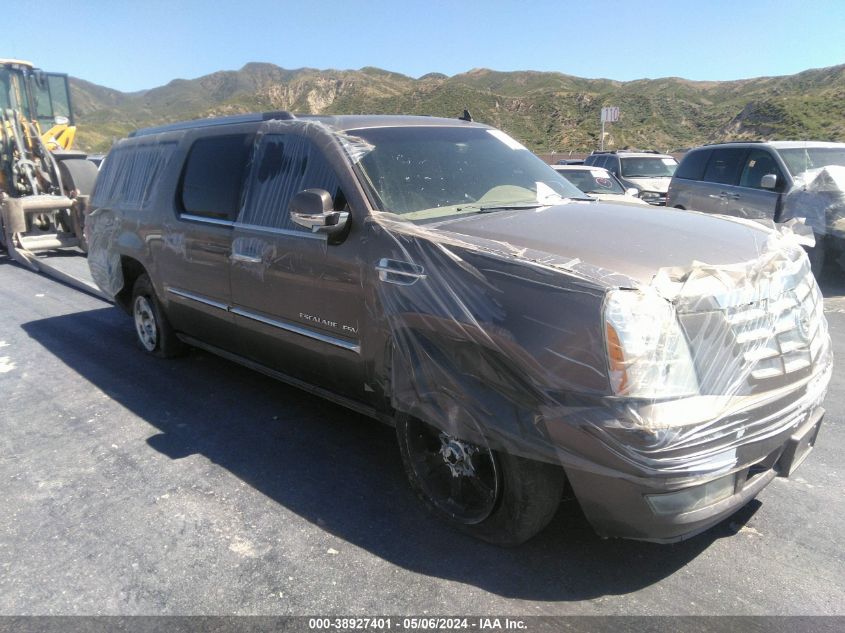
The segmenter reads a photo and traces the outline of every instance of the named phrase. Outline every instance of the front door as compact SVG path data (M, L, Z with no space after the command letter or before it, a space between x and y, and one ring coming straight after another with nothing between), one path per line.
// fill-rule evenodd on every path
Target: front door
M766 149L752 149L745 160L738 186L731 189L735 196L736 203L742 211L742 215L746 218L775 220L780 196L778 192L783 190L784 177L773 155ZM761 182L764 175L776 175L777 185L774 190L762 188Z
M289 133L265 133L257 149L244 208L235 226L231 258L232 312L248 356L262 364L290 376L358 400L366 400L361 363L361 330L364 301L356 245L359 240L359 227L353 227L345 240L331 244L325 234L311 232L292 223L287 206L295 193L310 188L324 189L332 195L337 210L344 210L347 205L336 174L323 153L306 133L294 129Z

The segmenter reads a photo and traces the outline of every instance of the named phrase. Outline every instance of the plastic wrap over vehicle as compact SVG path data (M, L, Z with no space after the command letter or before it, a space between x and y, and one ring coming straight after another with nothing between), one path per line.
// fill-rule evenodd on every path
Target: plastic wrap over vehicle
M357 267L376 278L362 286L371 338L362 338L361 355L368 368L366 391L382 392L392 412L414 416L452 436L565 467L637 482L663 481L674 485L737 471L760 459L745 448L798 427L823 399L832 370L832 356L820 291L811 273L799 222L768 229L744 220L710 218L706 222L748 223L749 256L726 264L690 260L683 265L658 269L645 281L563 252L556 254L505 240L471 236L432 224L413 224L388 208L354 216L362 243ZM243 225L272 222L247 209L272 208L276 202L303 188L318 187L331 191L338 209L354 188L373 209L381 207L362 163L375 146L325 121L269 122L259 132L251 179L264 185L245 194L265 196L265 204L244 206L237 223ZM113 224L95 211L90 227L91 268L103 290L113 295L122 288ZM538 184L536 208L501 213L552 214L596 203L544 199L548 192ZM233 245L268 263L288 254L264 250L260 239ZM296 128L312 145L277 142L272 134ZM353 164L357 178L333 181L331 174L341 162ZM295 177L284 177L278 166L290 161L302 163ZM277 229L300 231L284 216ZM527 151L510 138L499 139L515 151ZM408 177L406 188L431 186ZM98 181L96 200L109 188ZM314 150L327 160L312 160ZM411 171L406 156L396 156Z
M455 436L478 441L512 453L586 471L642 482L661 476L676 486L706 475L726 474L744 467L741 447L797 427L824 397L833 364L821 296L801 244L807 242L785 226L771 233L758 258L726 267L691 261L688 267L660 270L649 285L571 258L550 257L505 244L469 244L427 234L425 229L378 216L373 220L392 234L404 261L412 261L428 275L411 286L379 285L380 313L391 333L394 351L390 390L396 409L419 418ZM653 342L638 354L616 356L620 343L608 339L608 295L630 295L657 308L644 314L638 325ZM694 371L690 391L664 397L653 388L661 379L654 371L631 372L639 363L659 370L677 361L677 347L685 348ZM549 297L556 297L557 310L544 314L532 306L550 306ZM654 321L654 314L664 314L665 322ZM490 257L505 265L491 267Z
M845 239L845 166L832 165L824 167L808 170L796 176L794 187L785 195L780 218L784 221L795 218L805 218L807 223L817 235L832 235Z
M88 263L95 283L112 300L123 287L124 283L118 246L120 236L121 222L112 212L116 205L124 212L123 219L134 217L140 222L142 214L148 209L157 184L177 146L177 139L170 138L165 141L150 140L132 151L128 151L124 142L117 143L108 154L98 175L90 203L92 211L86 219L85 232L89 246Z

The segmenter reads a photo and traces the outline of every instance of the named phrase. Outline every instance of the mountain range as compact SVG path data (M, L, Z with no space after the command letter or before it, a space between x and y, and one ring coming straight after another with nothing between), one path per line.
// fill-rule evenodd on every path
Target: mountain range
M607 126L607 148L638 147L671 152L708 142L736 139L803 139L845 141L845 64L783 76L727 81L692 81L675 77L622 82L605 79L585 79L554 72L473 70L453 76L431 73L417 79L373 67L351 70L285 69L268 63L250 63L236 71L220 71L192 80L176 79L163 86L138 92L125 93L71 77L71 91L78 127L78 147L90 151L102 151L135 128L174 121L255 111L282 110L315 114L399 113L454 117L468 109L475 120L501 128L538 153L588 152L599 145L601 107L619 106L621 120Z

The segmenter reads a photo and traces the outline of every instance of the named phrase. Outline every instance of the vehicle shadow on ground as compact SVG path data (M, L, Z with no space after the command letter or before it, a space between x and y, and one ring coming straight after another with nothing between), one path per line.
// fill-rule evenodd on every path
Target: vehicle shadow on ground
M149 447L176 460L198 452L273 500L339 538L412 572L466 583L508 598L549 601L583 600L607 595L631 593L673 574L719 538L734 534L761 504L755 501L726 521L698 537L671 546L597 538L574 501L564 501L554 521L542 534L517 549L500 549L462 535L428 516L407 485L392 429L212 355L196 351L170 361L149 357L135 347L131 321L116 308L111 307L30 322L22 326L26 333L97 388L161 432L147 439Z

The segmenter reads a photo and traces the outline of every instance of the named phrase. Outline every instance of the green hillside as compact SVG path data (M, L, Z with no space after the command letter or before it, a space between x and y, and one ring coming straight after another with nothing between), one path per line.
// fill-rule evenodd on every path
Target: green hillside
M478 69L450 77L435 72L417 79L372 67L355 70L284 69L271 64L251 63L236 71L222 71L192 80L177 79L164 86L135 93L123 93L72 78L72 92L80 130L77 137L81 149L103 152L118 138L139 127L194 118L262 110L280 110L317 114L400 113L455 117L467 107L476 120L502 128L537 152L586 152L598 147L600 131L599 112L604 105L620 106L621 121L608 126L607 147L632 146L670 151L719 140L779 138L845 141L845 65L806 71L795 75L726 82L694 82L678 78L646 79L628 82L578 78L558 73L530 71L506 72Z

